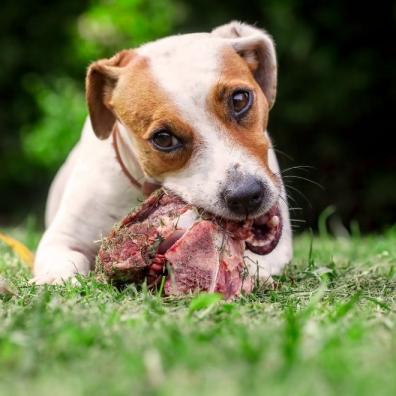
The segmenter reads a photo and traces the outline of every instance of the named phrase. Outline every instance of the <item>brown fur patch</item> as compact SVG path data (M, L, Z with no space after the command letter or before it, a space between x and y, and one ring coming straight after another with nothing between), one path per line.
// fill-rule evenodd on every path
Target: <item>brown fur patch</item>
M97 136L101 139L107 138L110 134L113 128L115 122L115 118L108 105L112 91L116 83L119 74L123 67L127 65L134 57L133 51L129 50L125 50L118 53L110 59L105 59L99 60L91 64L88 70L86 78L86 97L92 125Z
M160 181L162 175L182 168L190 158L196 138L191 128L181 117L178 111L172 104L172 100L159 88L150 72L149 62L146 58L136 55L133 59L123 70L112 93L109 106L118 119L131 131L133 140L136 148L139 161L146 174ZM156 150L149 141L153 134L159 128L166 128L184 142L184 147L173 152L167 153Z
M277 179L268 166L268 154L269 142L264 133L267 127L269 108L268 103L260 87L254 78L250 69L246 62L237 54L232 49L226 48L222 55L222 71L218 82L208 97L207 105L209 109L216 117L220 124L220 128L234 143L243 147L266 169L268 174L273 180ZM230 98L233 92L239 89L248 89L253 93L254 97L252 106L248 113L239 121L235 120L232 115L229 105Z

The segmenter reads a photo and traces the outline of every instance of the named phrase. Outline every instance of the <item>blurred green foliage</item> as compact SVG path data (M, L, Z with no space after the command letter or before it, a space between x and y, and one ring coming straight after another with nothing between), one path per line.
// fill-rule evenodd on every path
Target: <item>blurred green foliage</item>
M106 1L102 0L91 5L73 21L69 28L68 42L65 50L65 54L70 71L75 70L76 78L70 78L67 74L67 68L63 73L52 76L48 73L45 83L41 76L33 75L28 75L24 82L27 92L32 95L40 113L40 118L31 125L24 125L22 129L22 147L28 159L49 172L56 170L61 164L80 136L82 125L87 114L83 89L83 73L90 62L97 59L113 55L116 50L137 46L145 41L154 39L170 33L175 19L178 15L177 10L169 0L134 0Z
M392 1L381 2L381 7L360 4L358 8L351 2L338 0L326 4L309 0L255 0L245 3L239 1L179 0L44 0L37 2L4 0L0 17L0 87L2 95L0 110L0 189L0 223L42 208L50 180L78 138L86 112L84 100L84 75L88 64L99 58L110 56L121 49L131 47L169 34L209 30L232 19L239 19L267 29L276 41L279 60L279 86L277 102L270 119L270 130L277 147L293 157L293 161L279 154L284 166L312 165L316 170L305 173L301 170L292 170L289 176L307 177L321 183L326 188L325 193L301 179L288 178L289 192L297 202L292 206L304 206L308 224L315 224L319 213L330 204L334 204L337 215L336 222L348 224L355 217L365 231L376 229L395 221L396 183L394 176L396 162L391 143L394 100L396 91L394 45L388 41L395 33L395 7ZM295 188L307 195L312 207L304 202Z
M81 86L77 85L74 80L64 77L57 78L50 84L45 85L38 79L33 77L29 79L29 89L35 99L42 117L32 125L23 126L22 131L22 143L24 152L29 160L39 166L47 169L51 171L57 168L65 158L76 142L80 134L82 125L87 114L85 107L85 99Z
M182 16L180 7L171 0L101 0L94 3L81 14L73 27L72 44L73 54L80 66L82 62L88 62L103 57L113 55L116 50L138 46L144 42L152 40L171 33L178 19Z

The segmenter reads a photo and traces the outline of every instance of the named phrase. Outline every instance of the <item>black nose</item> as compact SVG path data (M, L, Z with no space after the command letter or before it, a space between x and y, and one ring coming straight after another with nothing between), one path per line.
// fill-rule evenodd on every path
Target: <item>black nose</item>
M263 184L253 176L246 176L228 186L223 193L223 198L229 210L238 215L247 215L253 213L261 206L265 193L265 189Z

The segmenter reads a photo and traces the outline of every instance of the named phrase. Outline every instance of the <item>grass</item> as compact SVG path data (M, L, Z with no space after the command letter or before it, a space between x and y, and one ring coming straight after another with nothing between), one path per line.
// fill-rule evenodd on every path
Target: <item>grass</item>
M396 227L381 235L361 237L356 235L348 239L334 239L328 236L311 238L308 233L298 237L295 244L295 260L278 280L278 290L257 293L233 302L224 302L215 295L201 295L178 299L167 299L129 287L121 291L97 282L94 278L81 279L81 287L64 286L38 287L27 285L29 274L8 249L0 245L0 274L9 281L17 295L0 297L0 395L207 395L360 395L396 395ZM30 235L29 243L36 239Z

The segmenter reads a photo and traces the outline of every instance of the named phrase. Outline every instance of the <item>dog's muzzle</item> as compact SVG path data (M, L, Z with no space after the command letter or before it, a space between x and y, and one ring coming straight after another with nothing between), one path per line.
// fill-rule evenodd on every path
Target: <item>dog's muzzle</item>
M261 181L255 177L250 175L249 175L236 178L235 176L232 181L228 182L226 187L221 194L223 202L227 208L232 214L240 216L246 216L253 215L261 208L263 203L267 197L267 189Z

